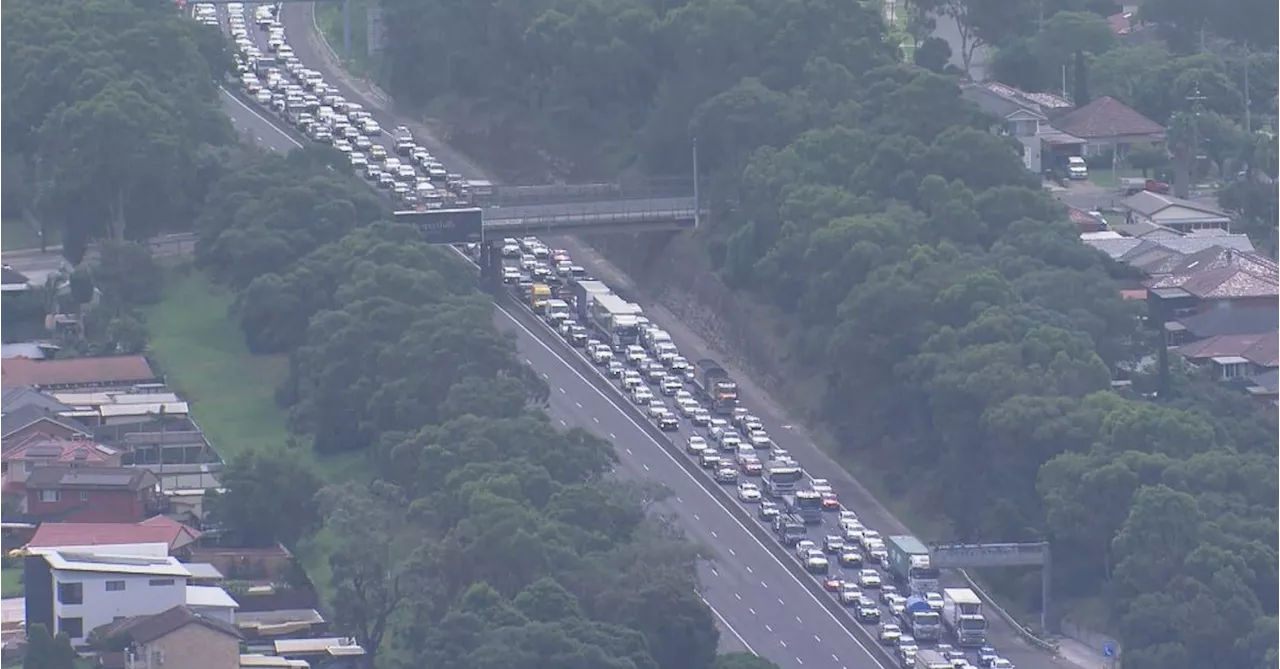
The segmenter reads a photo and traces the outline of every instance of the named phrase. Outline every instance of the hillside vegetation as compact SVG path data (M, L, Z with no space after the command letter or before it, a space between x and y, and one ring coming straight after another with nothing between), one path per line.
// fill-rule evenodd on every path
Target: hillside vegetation
M217 182L198 221L197 264L238 295L228 314L238 323L252 352L289 354L289 375L276 394L295 436L323 453L363 453L377 480L371 485L350 483L322 488L308 465L288 452L245 454L230 464L221 481L228 491L211 505L216 518L246 543L295 542L322 526L334 540L330 559L334 624L375 653L393 648L402 666L480 669L544 666L571 669L711 669L735 661L734 655L717 656L718 633L710 610L695 592L698 550L648 508L664 497L664 490L617 481L609 475L617 461L611 444L582 430L557 430L543 409L549 388L516 356L514 341L495 330L492 302L477 291L475 275L457 255L424 243L412 228L387 223L386 203L358 181L344 156L331 148L309 147L284 156L268 155Z
M988 134L989 121L959 96L955 81L897 63L874 3L726 0L648 3L631 0L489 1L387 0L386 80L393 94L456 120L451 133L466 146L515 147L530 155L543 146L585 168L626 165L660 173L687 169L689 140L697 135L716 201L714 224L698 236L709 262L733 289L777 308L797 370L824 377L826 404L818 410L845 450L874 458L890 471L888 486L945 511L957 538L969 540L1050 540L1054 546L1057 592L1101 597L1125 647L1125 669L1178 669L1208 666L1270 666L1276 662L1277 433L1275 423L1248 401L1186 372L1178 372L1173 395L1158 403L1111 391L1113 373L1151 350L1134 305L1122 301L1104 258L1080 244L1062 210L1024 169L1011 141ZM1135 375L1135 391L1151 390L1147 377Z

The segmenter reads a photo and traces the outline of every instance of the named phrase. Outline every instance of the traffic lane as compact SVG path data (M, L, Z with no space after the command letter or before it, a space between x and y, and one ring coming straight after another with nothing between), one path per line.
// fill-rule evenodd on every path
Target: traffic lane
M734 567L741 571L740 565L718 563L699 564L699 594L712 611L717 625L721 630L721 652L741 651L756 652L746 638L759 639L764 632L759 620L742 616L736 605L742 598L734 598L734 591L715 581L732 576ZM607 439L594 416L588 415L583 405L564 394L554 393L549 397L548 405L552 420L563 428L579 427ZM682 530L709 553L714 550L715 539L705 526L681 513L680 498L674 496L654 506L656 511L664 515L673 516ZM618 452L619 463L614 472L619 478L640 481L653 478L650 468L634 456L634 452L623 444L612 442ZM500 314L495 320L503 319Z
M741 594L761 587L752 567L739 560L740 549L725 548L715 517L707 519L686 509L685 498L672 488L672 497L660 504L660 509L674 516L680 528L712 555L713 563L700 566L700 592L720 624L738 644L752 652L759 652L783 666L801 665L794 660L797 655L786 653L787 642L772 644L770 649L758 650L752 645L773 635L775 628L758 615L752 607L744 603L748 598ZM563 386L556 386L551 389L548 403L553 419L563 427L581 427L611 441L619 456L618 475L629 478L657 480L662 470L649 465L654 456L650 449L628 441L629 432L611 432L607 422L602 423L598 414L590 403L584 404ZM528 353L528 348L542 348L518 329L517 349L531 367L538 368ZM555 383L544 370L540 373L551 384ZM503 328L501 312L497 312L498 325Z
M235 128L252 136L257 143L270 150L281 152L287 152L295 148L299 148L303 145L276 126L274 122L267 118L265 110L251 106L223 88L220 92L223 99L223 105Z
M704 524L714 536L716 546L731 559L739 560L753 577L758 577L760 588L740 593L744 608L763 618L768 636L761 645L772 643L802 659L796 665L829 666L835 656L845 666L878 667L879 663L843 625L751 534L721 507L716 500L616 405L611 397L607 399L520 324L509 321L499 325L505 330L514 330L526 360L534 369L547 375L552 394L563 394L583 404L583 414L600 421L601 428L617 443L631 444L632 454L642 454L654 477L666 483L681 501L681 512ZM765 649L757 647L756 651L771 656Z
M794 425L774 410L772 405L753 397L740 385L743 405L760 419L775 444L791 453L809 476L827 479L839 497L843 506L855 512L865 526L887 536L895 534L911 534L910 530L895 518L841 466ZM1013 627L991 610L986 615L989 625L988 634L991 644L1018 666L1033 669L1045 669L1058 666L1049 655L1029 645ZM674 329L669 331L677 347L687 355L691 352L716 357ZM968 587L966 582L954 571L944 571L942 582L947 587ZM833 514L824 514L823 533L838 534L838 518ZM655 319L660 327L664 319Z

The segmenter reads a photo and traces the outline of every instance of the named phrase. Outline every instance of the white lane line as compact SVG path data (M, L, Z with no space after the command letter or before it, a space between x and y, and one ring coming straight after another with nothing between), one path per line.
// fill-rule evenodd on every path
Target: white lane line
M678 462L630 417L623 413L621 408L591 383L565 360L519 321L502 306L495 302L493 306L513 324L529 336L592 390L617 411L652 443L705 494L718 506L786 572L786 567L757 539L724 506L699 484L695 478L680 466ZM267 119L222 87L222 93L247 112L265 123L287 141L296 147L301 148L302 144L278 127L274 121ZM713 613L750 653L759 655L734 627L703 597L704 602ZM864 645L845 629L838 619L828 611L828 614L881 669L885 669L882 664L871 655ZM470 264L475 265L464 253L453 247L448 247ZM798 585L804 587L794 575L787 572ZM808 593L815 603L821 606L816 597ZM610 439L617 440L616 434L610 432ZM544 372L540 375L545 379L550 377ZM756 615L754 609L750 609L751 615Z
M735 555L736 557L736 552L731 548L729 548L728 551L730 555Z
M754 573L754 571L750 566L744 565L748 573Z
M633 454L630 448L626 448L625 451L627 455L633 455Z
M787 645L785 641L780 639L779 642L782 647L786 649Z
M559 421L562 426L563 427L567 427L567 425L566 421L562 420Z
M814 637L815 641L820 644L822 641L819 635L815 634Z
M682 473L738 526L798 587L862 650L876 667L887 669L857 636L809 590L807 586L736 517L714 496L664 448L613 400L593 384L567 361L522 323L502 305L495 303L495 308L553 357L564 365L565 369L578 378L593 392L616 410L622 418L628 422L661 452ZM471 262L460 250L452 249L460 256Z
M600 423L599 418L595 417L593 417L593 421L598 424Z
M737 593L735 593L735 598L741 601L742 599L741 595Z
M749 608L748 610L751 615L757 615L755 610L753 609L755 608ZM767 624L766 626L767 630L769 627Z
M560 387L559 390L562 394L567 394L565 389L562 387Z
M650 471L650 467L646 464L641 463L645 471Z
M738 640L746 650L754 655L759 655L733 627L718 610L717 610L704 598L700 598L720 621Z
M580 409L584 408L583 407L583 405L581 403L577 402L575 402L576 407Z

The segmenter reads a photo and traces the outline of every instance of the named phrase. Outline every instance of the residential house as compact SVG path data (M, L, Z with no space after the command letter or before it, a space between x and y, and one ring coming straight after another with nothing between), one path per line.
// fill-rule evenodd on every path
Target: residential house
M100 653L98 665L100 669L156 669L178 667L182 669L234 669L239 666L241 636L236 628L227 622L201 613L190 606L176 606L168 610L150 615L133 617L113 622L93 631L95 640L110 648L124 648L119 652Z
M7 264L0 268L0 291L6 294L15 293L23 293L31 290L31 286L29 278L25 275L15 270Z
M36 434L4 450L0 457L0 480L5 494L22 494L26 489L26 481L39 467L84 468L121 467L121 451L84 439L52 439Z
M1280 367L1280 334L1274 326L1271 331L1258 334L1218 335L1177 347L1177 353L1195 364L1212 366L1215 378L1223 380L1247 379L1273 371Z
M94 550L108 552L104 549L97 549L91 547L162 543L166 548L164 555L181 557L187 554L186 550L203 534L197 530L162 515L158 515L138 523L98 523L48 522L42 523L28 544L27 548Z
M1163 144L1165 140L1165 128L1124 104L1113 98L1105 96L1094 100L1084 106L1053 119L1053 124L1059 131L1084 140L1084 155L1090 157L1111 154L1122 160L1133 146Z
M0 412L7 415L12 412L28 406L35 406L49 412L57 413L69 408L52 397L33 388L23 387L13 387L0 390Z
M240 669L309 669L310 663L304 660L296 660L258 653L240 654Z
M187 584L186 589L186 605L202 615L220 620L234 626L236 610L241 606L227 591L220 587Z
M1229 215L1206 204L1169 195L1155 193L1148 191L1143 191L1122 199L1119 205L1126 210L1126 218L1128 222L1141 222L1154 224L1181 233L1204 229L1216 229L1229 231L1232 221Z
M99 392L56 392L50 393L56 400L73 408L62 415L73 417L90 426L107 426L125 424L149 423L159 418L170 417L184 417L189 415L189 405L172 392L159 392L153 390L146 392L103 391Z
M27 626L43 623L54 633L66 632L77 646L84 644L90 631L122 618L155 614L185 604L187 579L191 573L175 558L131 555L109 555L98 553L36 549L24 560L25 616Z
M50 343L30 341L0 344L0 359L24 358L34 360L41 360L51 357L60 348Z
M61 439L67 440L76 439L92 439L93 435L86 426L71 418L64 417L38 406L24 406L12 412L6 411L0 418L0 443L5 450L34 438Z
M33 387L43 390L86 388L125 388L138 384L149 384L159 380L144 357L139 355L44 360L31 360L22 358L8 359L0 369L0 388Z
M1081 234L1081 239L1085 244L1102 252L1114 260L1139 267L1133 260L1153 251L1165 250L1184 257L1214 246L1244 252L1255 252L1255 247L1245 234L1231 234L1215 229L1196 230L1186 235L1166 236L1154 236L1141 238L1127 237L1113 231Z
M313 666L323 666L327 669L345 669L363 666L365 651L353 638L333 637L296 639L281 639L274 642L276 656L292 659L306 660Z
M1167 346L1179 346L1214 337L1226 335L1257 335L1275 331L1280 320L1280 308L1271 308L1260 307L1249 309L1216 309L1194 314L1166 323L1165 328Z
M253 640L250 644L250 652L274 652L274 640L286 637L293 637L303 634L324 634L329 626L321 614L314 609L272 609L251 612L239 611L236 617L236 626L247 639Z
M164 510L164 497L160 495L157 477L146 469L118 467L100 467L84 468L48 466L36 468L26 479L27 515L33 519L45 521L94 522L138 522Z
M1084 140L1063 133L1050 124L1049 117L1052 112L1071 108L1071 103L1059 97L1043 93L1028 93L997 82L964 84L961 89L962 96L969 100L996 119L992 132L1013 137L1023 146L1022 158L1028 170L1039 174L1055 165L1055 155L1080 155L1084 145ZM1045 155L1047 147L1049 155Z
M1166 274L1149 280L1144 284L1167 308L1164 312L1164 321L1177 320L1191 314L1217 309L1261 308L1274 309L1280 296L1280 272L1275 261L1256 253L1242 252L1214 246L1184 258Z

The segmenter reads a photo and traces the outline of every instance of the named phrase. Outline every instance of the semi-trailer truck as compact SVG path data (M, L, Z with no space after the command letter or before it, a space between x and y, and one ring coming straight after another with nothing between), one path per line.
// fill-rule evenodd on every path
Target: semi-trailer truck
M584 324L590 323L590 299L592 295L605 295L611 292L607 285L602 282L593 280L584 280L571 283L575 309L578 320Z
M774 518L773 529L781 544L793 547L807 535L807 529L804 520L799 516L783 513Z
M962 647L974 647L986 645L987 622L982 614L982 602L978 595L970 588L948 588L943 591L943 621L958 645Z
M889 536L886 545L888 570L895 583L909 594L922 597L928 592L939 592L940 571L932 566L928 547L914 536L904 535Z
M820 494L810 490L797 490L782 497L783 504L787 512L800 517L806 523L812 525L822 524L823 518L822 499Z

